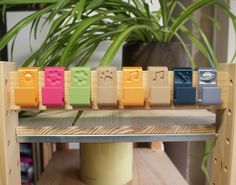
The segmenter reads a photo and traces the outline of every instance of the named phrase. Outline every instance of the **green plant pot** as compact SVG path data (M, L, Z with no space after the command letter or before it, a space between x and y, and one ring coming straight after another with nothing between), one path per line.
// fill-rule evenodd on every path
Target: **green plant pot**
M122 66L142 66L144 70L146 70L148 66L167 66L170 70L174 67L181 67L186 66L184 67L190 66L188 59L183 47L182 47L180 43L176 42L167 43L147 42L134 42L132 43L128 43L123 46L122 61Z

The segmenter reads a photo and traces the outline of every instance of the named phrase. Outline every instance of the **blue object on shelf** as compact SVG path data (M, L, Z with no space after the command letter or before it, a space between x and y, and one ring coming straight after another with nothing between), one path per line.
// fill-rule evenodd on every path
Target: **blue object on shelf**
M175 67L173 71L174 71L174 104L195 104L196 100L196 88L194 87L192 87L192 68L188 67Z
M198 84L198 102L201 104L215 105L221 103L221 89L218 87L217 86L216 80L217 72L215 68L199 68L198 77L199 75Z

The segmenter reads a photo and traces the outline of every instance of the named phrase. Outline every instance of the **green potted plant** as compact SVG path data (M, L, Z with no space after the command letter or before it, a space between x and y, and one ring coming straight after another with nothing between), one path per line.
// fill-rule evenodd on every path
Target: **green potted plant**
M16 36L18 32L28 24L32 23L31 31L36 35L38 28L39 22L43 15L48 15L43 24L51 21L52 25L47 37L40 48L25 62L24 66L32 65L43 66L59 65L69 67L73 62L73 65L83 66L87 63L99 44L105 40L111 40L112 43L105 53L99 65L110 65L119 48L125 43L123 56L124 60L124 64L133 65L135 60L141 59L139 64L145 66L150 65L154 65L153 58L156 62L156 65L176 66L180 61L186 61L186 57L182 54L184 50L191 65L195 68L195 64L186 44L184 42L180 35L181 34L190 40L208 60L211 66L216 67L217 61L215 54L206 36L198 23L194 20L193 13L202 8L211 5L217 6L223 9L233 21L234 27L236 30L236 17L230 10L230 8L226 2L218 0L198 0L185 7L177 0L159 0L160 5L160 9L151 12L147 2L143 0L134 0L130 1L118 0L79 0L24 0L20 1L16 0L0 0L3 11L12 6L28 3L41 3L41 9L21 21L10 30L0 40L0 51L7 45L8 42ZM200 42L197 37L185 26L185 22L189 22L195 27L202 39ZM179 15L173 17L173 13L176 8L183 9ZM150 53L150 47L156 51ZM178 54L171 55L178 50ZM187 65L185 62L178 65ZM137 57L141 54L145 57ZM132 47L137 44L139 47ZM150 57L150 62L146 61ZM163 52L164 57L160 56ZM174 57L176 62L172 61ZM128 46L132 46L130 50ZM213 20L213 18L208 19Z
M20 0L0 0L1 9L3 13L10 7L22 4L41 4L41 9L22 20L10 30L0 40L0 51L7 45L10 40L15 38L20 30L26 26L32 23L31 32L36 38L38 30L43 29L38 26L41 19L45 24L50 22L52 26L46 38L40 48L35 52L25 61L24 66L34 65L42 67L47 66L63 66L68 67L71 65L82 66L87 64L90 58L100 43L107 40L111 41L110 47L105 51L102 59L99 65L111 65L112 61L119 49L123 44L123 65L142 65L144 68L149 65L182 66L186 65L186 62L193 67L195 67L195 62L188 49L188 45L185 43L180 35L183 35L192 42L207 59L212 67L217 67L217 60L213 49L198 22L194 20L193 13L204 7L212 5L216 6L224 10L231 19L236 31L236 16L232 13L228 4L221 0L199 0L193 1L188 7L184 7L178 0L159 0L160 8L155 11L151 11L148 3L144 0L132 0L128 1L122 0ZM202 39L201 42L185 25L188 21L198 32ZM173 13L176 8L181 8L181 13L175 17ZM213 17L208 18L215 24ZM46 19L42 18L46 15Z

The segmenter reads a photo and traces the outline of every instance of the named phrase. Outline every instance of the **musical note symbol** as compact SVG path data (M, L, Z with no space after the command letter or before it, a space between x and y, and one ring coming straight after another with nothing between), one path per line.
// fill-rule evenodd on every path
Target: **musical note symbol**
M154 76L153 81L157 81L159 75L159 79L164 79L164 70L159 70L161 71L156 71L155 74L155 78Z
M133 81L138 81L139 79L139 71L130 71L129 74L128 78L126 80L127 83L131 83Z

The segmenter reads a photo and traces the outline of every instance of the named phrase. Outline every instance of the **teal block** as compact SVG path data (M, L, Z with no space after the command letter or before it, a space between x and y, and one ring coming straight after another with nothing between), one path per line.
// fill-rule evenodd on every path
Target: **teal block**
M75 67L71 68L71 80L69 96L70 98L70 104L75 105L85 106L89 106L91 104L90 100L91 96L90 94L91 88L91 72L89 67Z
M90 88L86 87L71 87L70 90L69 94L70 100L70 104L72 105L89 106L90 106L91 102L90 101Z

